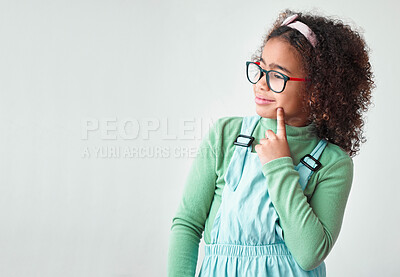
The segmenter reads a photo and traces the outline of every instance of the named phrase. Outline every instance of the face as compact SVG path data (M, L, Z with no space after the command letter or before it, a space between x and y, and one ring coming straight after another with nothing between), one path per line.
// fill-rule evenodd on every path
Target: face
M286 124L294 126L303 126L307 125L307 121L308 113L303 110L303 95L305 92L305 82L299 81L287 81L285 89L280 93L276 93L269 89L266 80L265 73L257 83L253 85L253 89L256 99L256 113L262 117L272 118L276 119L277 108L281 106L284 110ZM306 78L300 58L297 54L296 50L287 42L280 38L271 38L266 44L262 52L261 67L266 70L275 70L284 74L290 77L299 78ZM269 100L261 102L256 98L261 98Z

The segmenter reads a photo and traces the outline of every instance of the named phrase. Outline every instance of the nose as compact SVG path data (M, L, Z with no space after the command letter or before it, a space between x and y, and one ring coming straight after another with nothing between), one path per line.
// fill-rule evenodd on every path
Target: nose
M256 84L257 89L262 90L269 91L270 89L267 83L267 81L265 73L263 73L261 78Z

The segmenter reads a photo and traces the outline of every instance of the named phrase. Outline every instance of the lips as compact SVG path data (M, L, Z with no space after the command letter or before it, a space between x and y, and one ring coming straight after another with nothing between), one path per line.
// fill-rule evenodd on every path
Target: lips
M260 96L261 95L256 95L256 97L261 99L264 100L271 101L275 101L275 100Z
M259 105L264 105L271 104L275 102L275 100L270 99L256 95L255 99L255 103Z

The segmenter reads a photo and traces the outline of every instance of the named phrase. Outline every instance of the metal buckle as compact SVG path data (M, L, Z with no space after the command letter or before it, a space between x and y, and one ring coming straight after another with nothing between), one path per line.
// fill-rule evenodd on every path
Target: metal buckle
M312 156L309 154L305 155L305 156L301 158L300 162L306 166L306 167L315 172L316 171L322 166L321 163ZM313 167L306 162L305 163L305 159L306 157L310 158L317 164L315 165L317 166Z
M249 147L253 142L255 138L254 137L245 135L239 134L237 138L235 140L233 144L236 145L245 147ZM249 139L250 140L246 143L238 142L238 138L241 137Z

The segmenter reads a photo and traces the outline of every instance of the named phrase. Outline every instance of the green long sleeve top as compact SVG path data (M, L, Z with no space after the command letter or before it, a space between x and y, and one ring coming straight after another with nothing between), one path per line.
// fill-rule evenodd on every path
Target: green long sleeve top
M351 157L337 145L328 143L319 160L323 166L312 175L305 190L301 189L299 182L299 174L294 168L303 156L310 153L320 140L315 133L315 125L311 124L303 127L286 125L287 140L292 157L283 157L270 161L262 166L262 171L268 184L270 198L279 216L284 240L293 257L304 270L311 270L319 265L328 255L337 239L340 231L345 208L350 191L353 177L353 163ZM210 235L216 214L220 206L222 193L225 185L224 177L235 148L233 142L240 133L243 117L222 117L217 120L202 141L185 183L183 194L177 210L173 219L169 238L168 261L168 276L172 277L181 276L195 276L199 243L204 230L204 243L210 243ZM270 129L276 133L277 119L261 118L252 134L255 138L252 148L255 153L254 146L259 143L260 139L265 137L265 130Z

